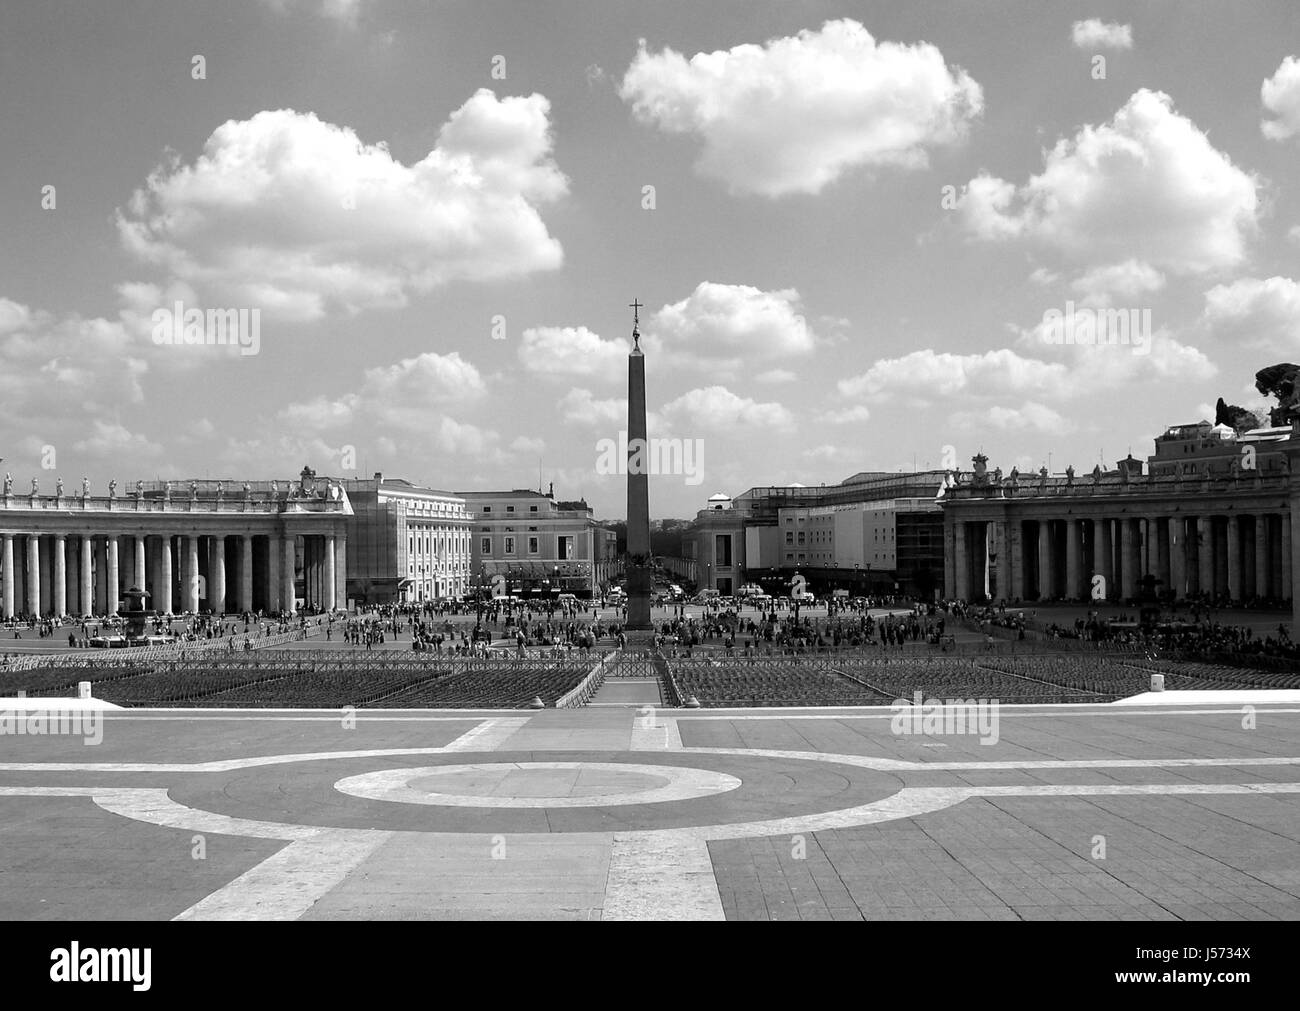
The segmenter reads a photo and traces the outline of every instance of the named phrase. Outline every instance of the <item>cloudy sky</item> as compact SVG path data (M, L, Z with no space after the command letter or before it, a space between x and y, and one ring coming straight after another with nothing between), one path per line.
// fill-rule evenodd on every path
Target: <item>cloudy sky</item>
M1253 372L1300 355L1300 13L1294 0L1213 3L1018 0L878 2L486 2L482 0L77 0L0 7L0 455L19 486L161 477L282 478L309 463L324 474L385 473L446 489L537 487L539 473L563 497L586 496L601 517L623 515L622 478L598 473L599 443L624 428L631 300L641 300L652 435L702 441L703 477L660 475L651 484L653 515L691 516L709 494L763 484L836 482L857 471L935 467L985 450L993 466L1089 470L1098 461L1145 454L1163 426L1203 417L1218 396L1254 408ZM258 349L161 342L159 309L258 310ZM1078 320L1109 311L1149 330L1144 342L1074 344Z

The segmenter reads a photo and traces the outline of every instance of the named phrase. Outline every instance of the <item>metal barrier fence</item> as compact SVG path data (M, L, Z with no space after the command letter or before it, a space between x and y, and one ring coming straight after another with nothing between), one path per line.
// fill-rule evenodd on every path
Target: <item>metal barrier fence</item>
M603 656L582 682L571 691L556 701L555 708L577 708L583 706L602 685L608 669L616 661L617 653L611 653Z

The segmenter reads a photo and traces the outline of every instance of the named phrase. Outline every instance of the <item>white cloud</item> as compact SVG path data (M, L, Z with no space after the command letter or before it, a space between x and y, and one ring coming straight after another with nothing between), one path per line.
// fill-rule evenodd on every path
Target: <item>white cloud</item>
M1290 228L1287 234L1288 239L1293 243L1300 244L1300 225L1297 225Z
M61 317L0 297L0 418L28 424L37 419L72 420L79 417L102 416L124 404L140 403L144 399L140 381L148 368L134 339L122 322L69 314Z
M648 354L671 354L675 363L707 364L725 371L758 361L804 355L813 351L817 340L801 311L799 292L793 289L766 291L750 286L703 282L685 299L663 307L646 322L643 344Z
M1084 49L1106 48L1117 49L1131 49L1133 44L1131 25L1109 22L1103 22L1099 19L1093 18L1074 22L1072 29L1072 41L1077 48Z
M924 406L943 400L978 401L1019 395L1050 401L1090 398L1126 385L1163 381L1198 381L1212 377L1218 370L1201 351L1178 342L1162 329L1150 334L1146 353L1134 353L1133 346L1048 344L1044 338L1046 323L1021 331L1020 344L1040 350L1049 360L1025 356L1010 348L966 355L920 350L900 358L879 360L864 373L838 381L840 394L882 400L897 399Z
M1131 308L1092 310L1087 306L1076 307L1073 316L1066 312L1067 307L1057 309L1058 317L1049 320L1046 315L1034 326L1019 332L1019 345L1042 354L1048 361L1067 363L1072 373L1069 387L1055 392L1060 397L1096 396L1129 385L1164 381L1197 382L1213 377L1219 370L1201 350L1176 340L1168 328L1155 326L1151 310Z
M563 420L570 422L601 425L605 426L614 425L626 426L628 406L626 398L596 399L590 390L582 388L573 388L561 398L557 405Z
M363 144L352 129L323 122L313 114L282 110L260 112L247 120L226 122L210 135L202 155L190 166L176 158L157 168L116 219L124 248L167 274L167 284L184 281L206 305L261 308L266 316L297 321L317 320L332 312L404 306L410 297L457 280L492 281L560 267L561 245L548 234L538 209L565 194L568 184L552 160L548 101L540 95L499 99L484 88L465 102L441 128L437 145L423 160L409 166L395 160L384 144Z
M853 168L889 166L914 169L928 165L927 148L961 142L983 107L982 89L963 69L947 67L942 53L931 44L878 43L860 23L847 19L827 22L818 30L686 58L670 48L651 54L643 44L620 84L620 96L631 105L636 119L670 134L696 134L704 143L696 168L700 174L722 181L732 193L753 193L772 197L793 193L815 194Z
M763 403L736 395L722 385L691 390L662 407L662 414L676 429L698 435L707 434L722 437L733 433L729 429L739 426L749 429L789 425L793 420L791 413L782 405L772 402Z
M930 401L959 394L999 396L1009 393L1045 393L1056 396L1070 388L1070 372L1065 365L1024 357L1007 348L968 355L960 355L923 349L895 359L882 359L873 364L865 373L838 381L838 390L846 396L881 398L902 397Z
M1272 140L1281 141L1300 135L1300 59L1294 56L1287 56L1272 77L1264 81L1261 90L1261 101L1264 107L1274 118L1261 120L1261 129L1265 137Z
M1037 401L1026 401L1020 408L1012 408L1001 405L993 405L982 411L974 412L959 412L949 420L954 427L981 430L989 428L1012 432L1030 431L1052 434L1064 434L1075 430L1076 425L1058 412Z
M249 439L229 438L217 453L217 460L233 473L250 477L280 478L296 474L306 461L316 461L319 469L327 469L327 461L336 461L340 458L342 445L332 445L317 436L288 433L262 435Z
M162 453L163 447L142 434L132 433L120 424L94 419L90 436L74 443L73 448L78 452L102 458L132 461L156 458Z
M824 423L835 424L850 424L864 422L870 419L870 411L865 405L855 405L847 408L824 411L819 414L818 420Z
M782 384L794 381L798 378L796 373L787 369L775 368L760 373L754 377L754 381L761 384L770 385Z
M1131 259L1119 263L1093 268L1071 282L1072 289L1083 296L1083 304L1100 308L1109 307L1116 296L1131 300L1161 290L1165 283L1164 275L1148 264Z
M1206 292L1204 308L1201 319L1211 336L1220 343L1235 347L1264 350L1280 355L1294 355L1300 352L1300 284L1291 278L1276 276L1265 279L1243 278L1228 284L1218 285Z
M526 329L523 333L517 354L520 361L530 373L547 375L616 377L625 372L630 345L617 341L603 339L583 326L575 327L538 327Z
M1006 181L983 175L970 181L958 206L970 234L985 240L1030 239L1084 264L1110 264L1132 259L1172 273L1189 273L1231 267L1245 258L1247 240L1256 232L1259 207L1256 177L1236 167L1193 122L1175 112L1168 95L1143 89L1134 94L1111 122L1098 126L1084 125L1073 138L1062 139L1044 155L1044 170L1018 189Z
M544 439L525 436L518 436L510 443L509 448L516 453L534 455L541 453L545 449L546 445Z
M444 453L478 456L486 454L495 459L500 436L494 431L466 422L461 421L444 415L439 421L435 441L436 447Z
M310 431L331 431L353 427L363 432L369 426L389 426L411 432L427 430L439 420L439 409L461 408L482 398L487 388L477 369L458 354L442 355L427 353L387 366L379 366L367 370L358 389L335 398L321 396L289 405L280 411L280 418L295 428Z
M323 18L351 27L357 24L362 9L369 5L370 0L262 0L269 6L279 12L284 13L291 9L305 9Z

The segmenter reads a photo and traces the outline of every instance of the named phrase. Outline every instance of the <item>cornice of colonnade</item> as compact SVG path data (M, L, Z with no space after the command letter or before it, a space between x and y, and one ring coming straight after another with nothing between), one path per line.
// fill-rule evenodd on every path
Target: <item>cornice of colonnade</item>
M1208 488L1201 482L1189 483L1172 496L1167 487L1158 492L1134 491L1110 495L1018 495L1014 498L992 495L955 497L940 501L946 519L959 515L963 521L1003 520L1048 518L1053 519L1108 517L1127 515L1156 516L1195 515L1210 513L1230 515L1285 511L1300 492L1299 473L1287 484L1278 481L1268 488Z
M346 537L346 524L351 515L337 512L296 514L216 512L208 513L174 512L92 511L45 509L6 509L0 506L0 533L83 536L268 536L277 537L310 535Z
M1270 496L1249 499L1233 498L1188 498L1178 502L1145 502L1130 500L1108 503L1104 502L1069 504L1058 501L1032 500L1013 503L972 503L961 508L944 511L945 522L1011 522L1016 521L1118 518L1123 517L1152 518L1212 515L1223 516L1285 513L1291 508L1292 496L1281 491Z

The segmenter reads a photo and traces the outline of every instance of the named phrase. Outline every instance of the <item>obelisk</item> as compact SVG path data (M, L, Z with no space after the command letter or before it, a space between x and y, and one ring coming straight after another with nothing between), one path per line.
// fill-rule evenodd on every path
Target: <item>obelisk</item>
M629 630L651 630L650 603L652 580L648 494L649 458L647 436L645 378L645 358L639 346L639 302L634 300L633 348L629 355L628 389L627 548L626 568L627 578L628 609L625 627Z

